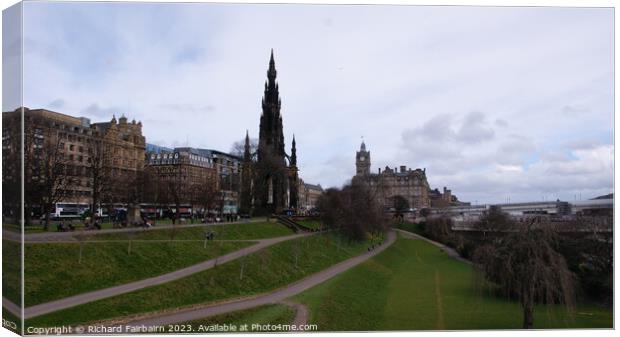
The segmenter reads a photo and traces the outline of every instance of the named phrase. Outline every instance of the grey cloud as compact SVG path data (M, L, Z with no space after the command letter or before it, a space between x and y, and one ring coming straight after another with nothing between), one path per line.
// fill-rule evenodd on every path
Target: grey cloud
M494 138L495 132L486 122L484 114L478 111L473 111L468 113L462 125L455 135L457 140L468 143L478 143L491 140Z
M582 140L577 140L564 143L564 147L565 147L571 150L578 150L591 149L602 146L603 145L600 141L596 140L586 139L580 139Z
M217 110L216 106L210 105L199 106L192 104L170 103L159 104L159 107L165 110L171 110L175 112L192 114L196 113L213 112Z
M173 60L178 63L192 63L199 62L203 59L204 55L204 49L194 46L185 46L178 51L174 56Z
M609 154L614 151L612 146L602 146L596 149L578 153L576 158L560 158L556 156L544 156L527 170L516 169L512 171L500 166L480 172L467 171L455 176L443 176L444 180L462 200L475 201L489 201L489 195L495 195L495 201L501 201L501 198L510 197L512 201L540 200L539 197L567 200L573 200L573 193L582 193L586 196L593 197L613 189L613 177L612 173L613 161Z
M65 107L66 103L64 99L58 98L49 103L48 106L52 109L60 109L64 107Z
M116 107L102 107L97 103L93 103L81 110L80 109L80 114L93 117L100 118L111 118L114 114L118 118L123 112L122 110Z
M402 138L405 143L413 143L417 141L425 141L442 142L448 140L453 137L453 133L451 129L451 116L446 114L441 114L430 119L421 126L417 128L404 130L402 134Z
M499 118L495 120L495 125L501 127L508 127L508 122L503 119Z
M494 161L501 164L505 164L520 165L524 162L524 158L529 155L533 155L536 151L536 147L533 141L526 137L513 135L499 145L495 154L494 158L490 158L490 162Z
M588 107L581 105L566 105L561 108L562 113L568 116L572 117L581 116L591 111Z

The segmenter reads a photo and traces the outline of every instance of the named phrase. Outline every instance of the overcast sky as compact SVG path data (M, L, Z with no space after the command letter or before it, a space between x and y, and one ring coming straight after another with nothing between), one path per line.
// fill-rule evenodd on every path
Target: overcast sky
M24 3L24 105L33 108L42 108L91 118L92 122L109 120L115 114L142 121L147 142L167 146L190 146L227 150L248 131L257 138L263 90L270 49L274 49L281 96L285 138L289 149L293 133L296 137L301 178L307 182L329 186L341 186L355 173L355 151L359 149L362 135L371 154L373 173L387 165L425 168L432 188L448 186L460 199L474 203L514 201L589 198L613 192L613 9L551 8L275 5L104 3L31 3ZM15 107L3 102L5 111Z

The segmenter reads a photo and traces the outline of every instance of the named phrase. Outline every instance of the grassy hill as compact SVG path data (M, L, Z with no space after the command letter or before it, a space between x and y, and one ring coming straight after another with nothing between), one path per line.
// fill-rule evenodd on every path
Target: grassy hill
M83 236L84 242L65 242L31 243L26 244L25 257L25 303L29 306L85 292L122 284L166 273L210 259L253 244L251 241L218 242L221 240L249 240L289 235L294 234L291 230L277 223L260 222L256 223L233 224L199 227L179 227L175 229L154 229L142 231L91 235L87 232L75 236ZM5 292L11 300L19 300L19 296L15 296L17 289L10 288L20 283L5 279ZM6 244L4 252L7 257L15 255L17 245ZM214 231L216 242L210 242L204 247L205 232ZM80 249L82 249L82 257L80 262ZM14 276L20 273L6 273Z
M136 232L134 234L122 233L115 233L92 235L88 237L88 240L128 240L129 236L137 240L202 240L205 236L205 232L214 232L214 240L248 240L259 239L290 235L295 234L292 230L278 223L272 222L251 222L249 223L244 223L217 225L209 225L197 227L185 227L180 225L176 228L171 228L159 229L155 228Z
M308 306L310 313L310 323L316 323L321 331L355 330L435 330L488 329L520 329L522 322L522 314L519 304L480 291L472 267L449 257L438 248L424 241L400 237L394 245L379 255L340 275L297 296L292 299ZM536 328L611 328L613 324L611 311L581 304L572 318L561 306L550 307L540 306L536 307L534 324Z
M21 245L20 243L8 240L2 240L2 295L19 306L21 302Z
M279 243L247 256L218 266L212 269L197 273L179 280L78 306L34 318L28 321L28 325L37 326L84 323L149 312L165 310L259 294L277 289L346 259L359 254L367 249L367 242L350 242L332 233L325 233ZM243 278L241 273L243 267Z
M250 332L253 324L263 325L268 324L276 325L281 324L289 324L294 320L296 313L294 309L288 306L281 304L269 304L250 309L215 316L199 320L182 323L183 326L187 324L192 326L192 332L200 332L204 333L204 331L199 331L201 325L206 326L218 324L225 325L233 325L238 327L247 323Z
M205 249L202 241L184 241L162 242L135 241L131 243L131 249L129 255L129 241L124 242L83 242L81 262L79 259L80 243L30 243L25 245L25 304L29 306L85 292L122 284L166 273L204 261L250 245L253 242L210 242Z

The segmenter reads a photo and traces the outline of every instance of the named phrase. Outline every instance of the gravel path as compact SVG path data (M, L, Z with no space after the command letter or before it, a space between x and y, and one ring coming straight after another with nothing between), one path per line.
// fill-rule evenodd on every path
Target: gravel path
M88 239L83 241L83 243L127 243L130 241L136 243L168 243L191 242L203 242L207 239L176 239L172 240L168 239L121 239L97 240ZM209 240L209 242L257 242L263 239L258 239L258 238L256 239L232 239L228 240L224 239L217 239ZM82 242L75 240L57 240L52 243L69 244L79 244ZM48 244L52 241L28 241L28 244Z
M286 305L295 309L296 311L296 315L293 321L292 325L293 325L297 328L293 331L300 331L300 327L306 325L308 322L308 311L306 306L302 304L294 302L287 300L281 302Z
M281 302L290 297L296 295L325 281L373 257L383 251L396 241L396 232L390 231L385 242L381 245L372 250L334 265L324 270L309 276L299 281L269 293L249 298L245 298L222 303L212 304L207 306L197 307L170 313L157 314L139 318L134 320L127 320L122 322L123 326L127 327L160 326L197 320L203 318L235 311L248 309L267 304L273 304ZM304 317L307 321L307 311L306 314L299 317L300 323Z
M21 310L20 306L17 305L8 299L4 297L2 297L2 302L3 308L10 312L11 313L18 318L22 316Z
M455 259L460 261L471 265L473 263L468 260L461 257L456 250L438 242L429 239L420 235L407 231L399 229L394 229L406 237L424 240L425 241L440 248L442 250L449 256Z
M223 264L255 252L277 243L306 236L313 235L312 233L307 233L259 240L254 240L257 244L205 261L201 263L177 270L173 272L125 284L76 295L53 301L32 306L25 308L24 313L25 318L27 319L94 301L138 290L144 288L166 283L186 277L193 274L207 270L213 267L217 264Z

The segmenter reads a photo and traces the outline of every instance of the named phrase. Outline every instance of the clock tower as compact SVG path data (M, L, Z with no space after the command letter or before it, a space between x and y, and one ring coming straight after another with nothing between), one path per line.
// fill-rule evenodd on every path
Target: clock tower
M362 141L360 149L356 154L356 175L359 176L370 175L370 167L371 163L370 158L370 152L366 150L365 143Z

